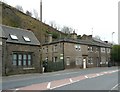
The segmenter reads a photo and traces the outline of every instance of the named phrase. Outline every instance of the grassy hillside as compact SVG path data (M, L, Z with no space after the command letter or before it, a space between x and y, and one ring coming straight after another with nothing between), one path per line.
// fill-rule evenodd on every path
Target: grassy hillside
M42 23L39 21L21 12L13 7L10 6L4 3L2 3L2 24L14 27L20 27L18 28L28 29L34 32L34 33L39 40L40 42L40 35L41 33L40 22L42 26L42 42L46 42L48 38L48 34L52 33L50 34L52 34L54 39L59 39L61 36L62 38L65 37L65 34L55 29L44 23Z

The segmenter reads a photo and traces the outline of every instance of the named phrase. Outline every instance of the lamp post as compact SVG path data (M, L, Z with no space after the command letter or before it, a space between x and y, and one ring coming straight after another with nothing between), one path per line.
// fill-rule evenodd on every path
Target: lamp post
M112 48L113 50L112 49L113 56L112 54L113 58L113 66L114 64L114 48ZM116 32L112 32L112 45L113 45L113 34ZM112 47L113 47L113 46L112 46Z
M116 32L112 32L112 46L113 44L113 34Z

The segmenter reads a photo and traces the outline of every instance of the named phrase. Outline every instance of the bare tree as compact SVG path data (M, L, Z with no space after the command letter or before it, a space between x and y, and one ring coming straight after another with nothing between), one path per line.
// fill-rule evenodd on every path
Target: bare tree
M100 36L96 35L95 38L100 40Z
M31 12L27 10L26 13L27 15L32 16L32 13Z
M57 27L55 21L50 21L50 25L51 27L56 28Z
M75 30L69 27L65 26L60 30L63 32L69 34L73 32L71 31Z
M34 9L33 10L33 14L35 18L39 20L38 12Z
M16 4L15 8L22 12L24 12L23 8L21 7L23 6L17 5Z

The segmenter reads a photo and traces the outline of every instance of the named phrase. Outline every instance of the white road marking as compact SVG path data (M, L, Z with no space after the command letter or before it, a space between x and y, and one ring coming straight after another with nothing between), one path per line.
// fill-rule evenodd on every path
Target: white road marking
M15 90L20 90L18 88Z
M70 77L69 81L70 79L70 82L74 82L73 81Z
M100 76L105 74L99 74Z
M18 88L13 91L14 92L15 92L19 90Z
M61 87L72 83L67 83L65 84L64 84L57 86L51 88L49 89L53 89Z
M67 85L77 82L82 81L80 80L73 81L70 77L69 81L71 82L63 84L57 86L51 87L51 83L53 82L49 82L47 86L47 89L53 89ZM105 73L105 72L103 73L102 71L101 73L97 73L93 75L95 76L87 77L90 75L82 75L86 78L92 78L97 77L101 75L104 75ZM118 86L119 85L115 85L111 90L112 90ZM106 74L107 73L112 72L114 71L106 71ZM70 73L64 73L67 74L72 74ZM20 89L16 89L15 92L18 90ZM78 72L74 72L72 73L76 73ZM58 75L60 74L55 74ZM61 73L60 75L62 75Z
M94 78L98 76L92 76L88 78Z
M106 74L109 72L104 72Z
M50 89L51 83L50 81L47 86L47 89Z
M98 76L100 76L100 74L95 74Z
M84 77L86 78L90 78L89 77L85 75Z
M23 78L15 80L11 79L12 80L8 80L10 81L8 82L18 81L27 80L32 79L44 77L49 77L62 75L66 75L71 74L78 73L80 72L69 72L71 73L67 73L55 74L48 76L44 75L40 77L41 76L35 76L28 78L30 77L27 77L23 79ZM9 81L7 81L5 80L2 80L3 83L4 81L4 83ZM14 75L19 77L23 75ZM7 76L10 77L14 77L12 76ZM29 74L28 73L28 75L29 75Z
M120 83L118 84L117 84L110 90L114 90Z

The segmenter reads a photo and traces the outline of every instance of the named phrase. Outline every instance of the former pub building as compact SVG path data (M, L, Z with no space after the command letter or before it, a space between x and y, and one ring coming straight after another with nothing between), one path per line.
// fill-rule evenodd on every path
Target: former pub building
M45 61L46 65L47 71L54 71L63 69L78 68L87 68L94 67L107 66L109 61L110 61L110 57L111 43L110 45L107 41L105 42L95 38L91 36L93 35L84 35L79 39L78 40L77 35L74 31L71 35L71 38L67 39L68 38L61 39L54 41L52 41L52 35L49 35L49 42L44 44L43 45L43 54L42 58L44 63Z
M40 49L39 51L40 44L39 42L33 33L33 32L23 29L11 27L3 25L0 25L0 33L2 33L2 35L0 37L2 40L2 75L18 74L23 73L40 72L42 71L40 67L41 66L40 63Z

